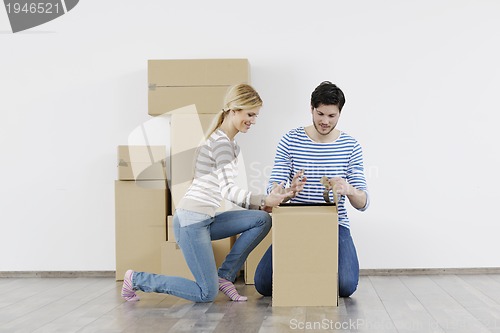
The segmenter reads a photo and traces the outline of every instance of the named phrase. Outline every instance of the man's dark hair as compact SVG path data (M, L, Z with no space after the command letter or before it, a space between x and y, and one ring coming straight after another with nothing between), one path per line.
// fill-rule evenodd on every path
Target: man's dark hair
M338 106L340 112L345 104L345 97L341 89L334 84L329 81L323 81L313 92L311 96L311 108L317 108L320 104L327 105L334 105Z

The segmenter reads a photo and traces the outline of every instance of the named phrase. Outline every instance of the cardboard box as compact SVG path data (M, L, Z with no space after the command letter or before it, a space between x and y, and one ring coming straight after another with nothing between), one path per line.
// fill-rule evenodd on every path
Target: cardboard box
M173 215L168 215L167 218L167 241L170 242L175 242L175 238L173 224Z
M165 60L161 59L159 60L148 60L148 82L150 85L163 86L175 86L179 87L186 86L213 86L230 85L243 82L249 82L250 78L250 68L248 59L171 59Z
M272 228L267 236L259 243L249 255L246 260L244 266L244 276L245 284L251 285L255 284L254 280L256 268L264 254L272 243Z
M182 251L176 242L167 241L162 243L161 248L161 274L171 276L177 276L186 278L191 280L195 280L185 261Z
M195 103L199 113L218 113L223 106L223 99L229 87L234 84L250 82L250 76L249 63L247 59L182 59L177 60L148 60L148 114L153 116L164 114L174 109Z
M116 280L122 280L127 269L157 273L161 273L161 255L160 248L162 243L166 240L167 195L166 180L153 180L136 182L132 181L115 181L115 224L116 246Z
M273 306L338 306L338 218L336 205L319 204L315 206L281 206L273 209L273 232L272 236L273 250Z
M122 145L118 147L118 180L166 180L166 146L132 146Z
M181 249L175 241L162 242L161 249L161 275L179 276L194 280L194 278L186 263ZM222 264L225 258L234 244L236 237L235 236L211 242L216 263L216 267L219 268Z
M172 110L175 110L184 106L193 104L197 107L199 114L213 114L218 113L223 108L224 98L229 86L211 86L209 87L160 87L150 88L148 95L149 114L155 116L164 114Z

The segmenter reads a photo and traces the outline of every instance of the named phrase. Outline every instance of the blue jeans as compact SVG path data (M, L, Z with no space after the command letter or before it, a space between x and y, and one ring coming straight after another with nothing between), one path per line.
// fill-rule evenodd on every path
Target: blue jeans
M354 244L348 228L339 225L339 247L338 266L339 288L339 297L348 297L354 293L357 288L359 277L359 262ZM272 296L272 244L265 253L257 266L255 274L255 287L258 292L265 296Z
M196 281L192 281L182 277L168 276L142 272L134 272L132 280L133 289L145 292L154 292L170 294L196 302L212 302L218 294L218 277L234 282L238 273L250 252L257 246L268 233L271 227L271 217L267 212L258 210L246 210L228 211L216 214L214 218L200 213L185 210L177 209L173 219L175 238ZM211 241L226 238L241 233L218 271L216 265ZM179 221L189 221L186 226L181 227Z

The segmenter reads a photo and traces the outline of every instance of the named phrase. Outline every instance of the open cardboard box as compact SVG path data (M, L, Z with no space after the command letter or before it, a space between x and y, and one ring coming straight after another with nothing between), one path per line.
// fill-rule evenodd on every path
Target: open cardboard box
M337 207L334 203L328 204L309 204L308 205L286 204L274 208L272 212L273 222L272 242L273 246L273 306L338 306L338 218Z

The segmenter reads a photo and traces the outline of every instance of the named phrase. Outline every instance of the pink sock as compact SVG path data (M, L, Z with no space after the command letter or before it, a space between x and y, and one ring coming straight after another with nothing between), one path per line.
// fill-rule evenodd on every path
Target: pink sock
M125 273L121 294L122 298L123 298L127 301L139 301L140 299L136 294L133 288L132 283L132 279L134 272L133 270L129 270Z
M247 297L239 295L233 283L225 279L219 277L219 290L221 291L230 298L234 301L246 301Z

